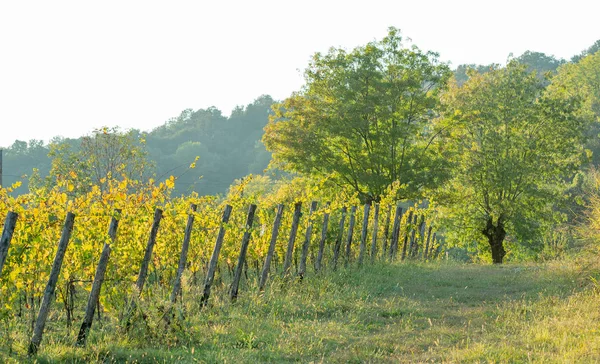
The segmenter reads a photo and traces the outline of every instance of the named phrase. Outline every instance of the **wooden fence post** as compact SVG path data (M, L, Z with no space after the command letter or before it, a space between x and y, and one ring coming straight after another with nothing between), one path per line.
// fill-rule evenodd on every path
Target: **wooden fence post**
M411 232L410 245L408 253L409 257L413 257L414 256L414 252L416 239L416 234L418 227L417 228L418 217L419 217L416 213L413 217L413 220L411 228Z
M416 235L417 231L421 236L422 225L424 221L424 216L422 215L420 216L416 215L414 216L413 225L413 230L411 234L411 240L409 252L409 256L413 258L415 257L418 250L418 245L419 243ZM421 221L420 223L418 222Z
M274 222L273 226L269 248L265 261L261 275L259 286L259 291L263 291L267 280L270 269L271 263L274 253L282 217L284 208L284 204L279 204L277 207L277 211Z
M432 259L436 259L439 252L436 250L439 249L439 240L436 235L437 235L437 232L435 232L432 237L432 241L429 255L430 255ZM435 251L434 249L435 246Z
M416 244L415 250L414 252L414 256L416 259L419 255L419 252L422 248L423 252L425 248L425 215L422 215L418 230L419 236L419 238Z
M53 297L67 247L72 233L75 216L73 213L69 212L66 217L58 247L52 267L48 282L44 292L42 300L30 343L28 349L28 355L32 356L36 355L41 342L44 329L50 306Z
M390 260L394 260L397 254L400 228L402 214L403 210L399 202L396 207L392 232L392 239L390 245L390 250L389 257L390 255Z
M351 209L349 223L349 228L347 236L346 245L346 249L345 247L346 252L345 257L345 266L348 266L349 263L351 258L351 246L353 238L353 233L355 221L357 207L352 205Z
M388 247L389 233L390 223L391 219L392 207L393 206L389 205L384 229L384 238L381 259L385 260L386 255ZM391 243L390 246L391 248Z
M230 205L226 205L223 213L222 220L220 228L207 272L200 304L203 308L207 304L210 294L212 284L214 280L215 271L216 271L218 263L218 257L222 246L225 233L225 226L228 222L231 214L232 208Z
M428 230L426 242L424 253L424 261L427 261L429 251L430 241L432 230L432 224L430 223Z
M251 235L251 231L256 210L257 206L255 204L251 204L248 211L244 235L243 235L241 247L237 265L235 270L234 277L231 285L230 294L230 299L233 301L237 300L240 279L241 279L242 272L244 265L248 246L250 241Z
M409 243L407 250L407 256L408 258L412 257L415 241L415 233L417 229L415 225L417 220L418 220L418 215L415 213L413 216L413 221L408 222L410 225L410 230L411 228Z
M436 237L435 241L437 246L434 253L433 258L433 259L437 259L440 253L442 253L443 246L443 242L440 237ZM448 253L446 250L446 259L448 259Z
M338 235L336 239L334 250L333 263L333 269L336 270L337 268L337 263L339 258L341 247L343 237L343 233L347 211L347 208L344 206L342 209L341 214L342 214L339 225L339 230Z
M108 233L110 238L110 243L106 242L103 247L100 259L96 270L92 288L89 295L85 313L84 319L79 331L76 343L79 347L85 345L86 338L93 322L93 318L96 306L97 305L109 258L111 250L111 244L115 242L119 221L118 217L121 213L121 209L115 209L115 216L111 220Z
M156 208L154 214L153 221L143 260L142 261L136 282L136 292L137 297L140 297L147 277L148 267L151 259L154 246L156 242L156 238L163 212L160 208ZM132 299L127 299L125 303L126 307L123 317L123 322L124 320L126 330L130 328L132 312L136 309L136 301Z
M403 247L401 260L403 260L406 258L407 248L409 240L409 232L408 230L411 226L411 224L414 212L411 210L408 217L407 216L406 225L406 234L405 232Z
M366 249L366 245L368 230L369 215L370 211L370 206L369 204L365 204L364 206L363 221L361 232L361 239L359 255L358 263L360 267L363 263L364 258Z
M5 221L2 234L0 238L0 275L1 275L4 264L8 254L8 250L10 245L15 228L18 216L19 215L13 212L8 212Z
M152 257L153 249L156 242L157 234L162 216L163 212L160 208L156 208L154 214L153 223L151 228L149 237L145 253L140 269L136 283L136 287L139 295L141 295L147 276L148 268L150 261Z
M301 215L301 209L302 203L298 201L295 205L293 219L289 238L286 255L285 257L283 271L283 276L288 275L292 262L294 246L295 240L297 233L299 222Z
M379 204L375 204L373 228L372 236L371 253L371 263L373 263L375 259L377 252L377 242L378 228L379 208Z
M323 219L323 223L321 233L321 237L319 245L319 249L318 254L315 265L315 270L319 272L322 268L322 262L324 251L324 249L327 233L329 218L329 213L325 211ZM326 206L327 211L330 207L330 202L328 202Z
M305 274L306 270L307 257L311 239L314 221L312 220L312 216L313 216L317 207L317 201L312 201L309 212L309 220L305 235L305 239L302 248L300 265L298 275L302 281Z
M190 208L191 212L189 213L184 235L184 238L180 254L180 258L176 275L175 280L173 284L173 290L171 294L170 301L173 305L177 301L177 297L181 294L181 281L184 270L187 263L187 258L192 231L195 217L194 213L196 212L197 208L197 204L191 204Z

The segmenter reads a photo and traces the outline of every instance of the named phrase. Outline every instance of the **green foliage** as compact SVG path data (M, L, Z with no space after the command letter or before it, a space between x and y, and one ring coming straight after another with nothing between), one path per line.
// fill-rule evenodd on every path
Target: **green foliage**
M553 89L545 91L541 82L522 65L512 60L505 68L497 69L482 75L472 73L469 80L461 87L454 83L442 98L446 108L439 126L447 128L445 146L449 152L455 168L454 179L442 189L438 200L444 207L444 214L448 220L449 234L455 242L481 241L483 234L487 237L493 252L494 244L502 245L506 232L510 242L517 244L532 242L540 238L546 222L554 222L553 203L559 200L564 179L573 175L580 161L582 136L587 124L585 118L581 118L579 112L580 99Z
M57 175L66 176L65 172L76 171L78 175L75 185L84 190L101 179L110 171L115 177L124 174L135 179L152 177L160 179L173 175L178 179L175 194L195 192L205 195L224 193L233 181L250 173L261 174L267 167L272 156L260 141L273 101L271 97L264 95L245 107L237 106L229 117L224 117L219 109L213 108L195 110L186 109L177 117L147 133L133 129L125 131L115 128L104 128L96 130L89 135L76 139L56 137L47 145L40 141L33 140L29 142L17 141L10 147L4 150L4 184L8 186L25 178L33 178L33 188L43 185L46 178L55 179ZM27 192L27 184L15 190L15 194Z
M531 72L535 71L537 73L538 77L543 78L545 74L549 72L554 73L558 68L558 67L565 63L565 61L561 59L557 59L553 56L549 56L544 53L530 51L526 51L520 56L514 59L518 62L527 66L527 71Z
M591 168L581 179L579 186L579 195L584 198L585 209L579 213L581 218L578 222L578 234L582 237L589 243L592 250L596 255L600 250L600 171L596 168Z
M566 64L559 68L558 73L552 80L552 84L548 87L556 93L563 93L570 96L577 97L583 100L582 117L589 118L594 120L585 131L588 140L584 147L591 152L591 157L587 161L592 165L596 165L600 164L600 121L600 51L580 58L578 62Z
M478 73L482 74L494 69L500 66L497 64L484 65L468 64L464 64L458 66L454 71L454 77L458 85L461 86L469 79L469 75L472 69Z
M527 66L527 72L536 72L537 76L543 81L547 72L555 73L558 68L566 62L562 59L557 59L553 56L549 56L542 52L526 51L521 56L514 58L514 60ZM482 65L470 64L461 64L454 71L454 77L458 85L461 86L469 79L471 70L473 70L480 74L481 74L491 71L500 67L499 64Z
M50 160L47 156L48 150L43 141L31 140L28 142L17 140L8 148L3 150L3 182L5 186L9 186L18 181L31 178L35 175L41 175L46 176L50 170ZM20 188L15 189L16 194L27 192L27 184L23 184ZM35 169L37 172L33 172Z
M145 180L149 175L148 170L152 167L148 167L147 153L143 136L135 130L123 132L116 128L103 128L92 131L92 135L83 137L75 150L67 143L54 143L50 145L49 157L52 158L52 168L49 175L51 180L69 180L69 190L82 193L89 192L94 185L99 186L102 190L106 190L108 181L113 178L121 180L125 179L136 180Z
M175 193L179 194L196 191L203 195L224 193L233 181L250 173L262 173L270 161L270 155L260 141L273 101L270 96L264 95L245 107L237 106L228 117L223 116L220 110L213 107L207 109L191 110L184 110L180 115L148 133L147 140L150 160L156 162L156 173L159 178L172 174L179 178ZM196 156L200 157L192 171L188 168Z
M585 50L581 52L581 54L572 57L571 62L575 63L579 62L581 59L586 57L586 56L594 54L600 51L600 40L597 40L595 43Z
M420 196L423 187L439 184L443 179L444 164L432 151L432 145L436 137L431 128L431 121L437 111L439 93L449 74L448 67L438 61L438 55L431 52L423 52L416 47L404 48L398 29L390 28L388 36L348 52L342 49L332 49L326 54L316 53L305 73L306 86L302 90L274 107L274 114L266 128L263 140L268 150L272 151L275 165L287 170L319 176L329 176L337 183L358 193L363 202L378 201L386 188L399 179L405 188L399 198Z
M87 191L75 191L77 179L72 169L57 177L56 184L14 197L9 195L10 189L0 188L0 211L15 211L19 216L9 255L0 278L0 319L9 320L6 327L14 327L9 338L0 342L0 352L6 346L12 348L12 332L18 337L23 332L29 337L28 324L35 320L50 268L60 233L61 218L69 211L75 214L76 222L58 281L56 300L53 305L49 329L66 323L67 334L50 340L67 341L75 317L73 313L83 306L103 244L110 242L111 254L97 311L107 319L104 323L124 332L125 303L135 296L137 312L133 313L134 327L126 336L135 345L160 344L179 345L182 339L179 333L193 329L187 319L191 315L199 317L198 297L203 273L212 251L215 236L220 227L220 215L226 204L233 206L234 213L224 227L227 232L219 260L217 279L210 303L220 307L226 298L226 287L239 253L239 239L243 233L252 232L252 240L247 256L247 264L257 275L268 250L275 205L285 204L286 208L276 249L271 282L282 283L276 279L282 273L275 262L283 260L291 230L292 204L301 202L304 207L294 251L294 261L298 261L302 237L310 224L315 223L309 247L309 264L314 264L319 245L314 242L320 235L324 213L331 214L332 221L323 241L325 249L323 262L326 268L331 262L334 241L338 234L334 223L339 220L341 207L360 203L355 195L348 195L328 179L316 180L306 177L273 182L266 176L248 176L236 182L224 198L191 196L171 197L176 179L172 176L160 183L130 180L126 176L107 178ZM176 331L174 335L165 337L163 316L169 303L165 302L177 266L182 235L191 202L198 205L184 279L183 297L173 309L174 316L169 327ZM150 266L147 284L142 292L137 292L133 286L144 251L153 209L158 206L164 211ZM356 243L347 249L349 266L354 268L359 249L360 223L363 219L363 210L359 208L356 214L357 226L352 237ZM120 221L116 239L111 243L105 228L117 208L122 210L118 217ZM259 204L253 228L245 226L245 212L250 203ZM235 344L254 347L254 336L243 334ZM249 277L246 271L243 289L255 291L253 275ZM405 220L402 237L417 229ZM318 211L306 213L311 201L318 201ZM421 216L429 216L429 210L416 207L412 209ZM378 230L380 252L383 223ZM392 200L391 196L383 196L384 203ZM387 193L395 194L395 184ZM89 339L94 343L94 332Z

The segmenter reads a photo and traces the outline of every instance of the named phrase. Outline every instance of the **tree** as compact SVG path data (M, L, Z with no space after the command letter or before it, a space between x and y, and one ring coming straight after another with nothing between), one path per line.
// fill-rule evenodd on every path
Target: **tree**
M592 153L590 161L592 165L596 165L600 164L600 141L598 137L600 134L600 52L596 52L579 59L578 63L572 63L566 64L560 67L556 76L552 78L552 83L548 88L557 92L564 92L572 96L580 98L583 102L583 106L581 111L585 118L595 120L589 126L586 132L588 139L585 147ZM600 47L600 40L598 44Z
M52 159L52 168L49 175L54 178L70 180L74 189L78 192L87 192L92 185L98 185L103 189L107 179L120 179L124 177L131 180L145 180L149 165L143 137L137 130L121 131L117 128L104 128L93 130L91 135L81 138L79 145L74 148L71 142L56 142L51 144L49 155Z
M506 67L483 74L472 73L468 81L461 87L454 82L443 97L445 109L440 125L452 130L446 134L446 146L454 155L454 174L451 182L445 189L441 202L452 208L447 210L452 214L453 226L463 234L469 229L478 237L485 238L490 248L493 262L501 264L506 253L504 243L507 234L516 242L524 242L533 236L543 220L552 212L552 204L560 193L560 187L576 170L582 150L581 144L585 123L577 114L580 103L578 97L572 97L563 92L543 90L543 81L527 71L526 66L511 60Z
M31 140L28 142L17 140L5 151L4 164L4 184L8 186L23 179L28 179L30 183L39 173L47 174L50 168L50 161L47 156L48 150L43 141L37 140ZM14 194L19 194L27 192L27 184L23 183L19 188L14 189Z
M586 57L586 56L594 54L600 51L600 40L597 40L594 44L585 50L579 55L573 56L571 60L574 64L580 61L581 59Z
M471 69L475 70L479 73L485 73L490 71L499 66L498 64L483 65L469 64L462 64L457 67L454 71L454 77L458 85L460 86L469 79L469 73Z
M404 186L403 197L417 197L422 187L433 185L441 180L443 165L441 159L436 159L431 147L436 136L431 130L431 120L435 117L438 104L438 95L449 75L448 65L439 62L437 53L420 51L416 46L404 49L399 30L390 27L388 35L383 40L371 42L350 52L333 48L326 54L316 53L305 72L305 86L283 102L273 107L274 113L265 129L263 141L267 149L273 153L273 164L285 170L319 176L328 175L340 185L346 186L357 192L363 202L378 201L381 195L394 181L399 180Z
M530 51L526 51L520 56L516 58L517 61L523 64L527 65L527 69L529 72L536 71L541 80L547 72L555 72L559 66L560 66L566 62L561 59L557 59L553 56L549 56L544 53Z

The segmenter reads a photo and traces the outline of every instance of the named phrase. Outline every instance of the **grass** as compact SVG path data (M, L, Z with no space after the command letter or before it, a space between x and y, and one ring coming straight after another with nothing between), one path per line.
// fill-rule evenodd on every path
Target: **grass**
M59 361L74 362L250 362L512 362L600 362L600 290L596 280L600 278L600 265L589 258L538 264L492 266L445 263L377 265L328 273L325 277L309 276L304 281L285 284L275 281L262 297L246 289L234 305L226 301L224 291L214 297L212 306L202 310L195 304L194 293L189 293L168 329L158 320L160 307L140 305L150 319L143 320L136 316L134 330L124 334L115 319L106 318L100 326L95 323L86 348L73 348L75 328L68 331L57 325L49 325L37 361L42 363ZM25 356L27 335L12 333L12 354L5 346L0 348L0 362L34 361Z

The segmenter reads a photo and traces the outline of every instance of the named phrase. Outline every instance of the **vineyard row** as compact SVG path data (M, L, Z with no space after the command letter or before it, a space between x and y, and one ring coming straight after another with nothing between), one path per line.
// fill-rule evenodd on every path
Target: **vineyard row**
M317 215L317 201L312 201L309 208L304 237L301 246L295 247L302 214L302 202L295 203L288 233L287 244L282 251L283 259L282 279L289 279L293 276L292 269L295 254L300 259L296 261L295 275L300 282L306 276L309 251L313 250L312 261L315 273L325 269L325 248L329 233L334 235L330 268L335 271L342 262L347 267L355 262L359 268L367 261L373 262L377 259L385 261L412 259L428 260L439 256L441 244L424 212L420 216L417 209L410 209L405 215L400 204L394 209L389 205L381 234L379 203L374 205L371 219L371 205L363 205L361 230L354 232L357 216L357 206L352 206L349 211L345 205L339 209L337 229L330 229L331 205L327 204L321 215ZM37 317L32 324L32 334L28 349L29 355L35 355L38 351L63 264L75 225L75 214L69 211L64 222L46 285L42 295ZM105 278L113 246L117 239L119 225L124 216L122 210L114 209L108 230L108 237L105 241L96 267L83 318L77 337L76 345L83 346L93 323L95 310L99 307L100 294ZM167 324L173 307L182 293L182 279L184 272L189 266L188 257L195 219L198 214L197 205L192 203L189 209L175 275L171 285L170 304L162 318ZM240 247L228 292L229 299L233 301L237 299L244 269L248 267L247 256L249 247L255 227L257 208L256 204L250 204L242 228L243 234ZM208 303L218 266L226 231L230 225L232 206L228 204L223 208L215 244L206 267L200 303L202 307ZM161 222L165 217L162 209L155 208L150 231L135 283L135 289L132 293L140 297L147 279L149 267L154 264L153 257ZM266 253L258 281L258 291L264 291L274 257L277 259L276 248L284 213L284 204L277 204ZM8 212L0 241L0 277L11 272L3 272L19 217L17 213ZM135 308L135 299L127 299L124 319L129 326L129 317ZM318 245L311 245L318 216L322 217ZM353 246L354 235L359 232L359 247ZM353 250L357 250L358 256L355 260ZM371 231L370 247L367 239ZM12 269L18 272L14 263ZM267 235L261 230L260 235Z

